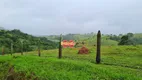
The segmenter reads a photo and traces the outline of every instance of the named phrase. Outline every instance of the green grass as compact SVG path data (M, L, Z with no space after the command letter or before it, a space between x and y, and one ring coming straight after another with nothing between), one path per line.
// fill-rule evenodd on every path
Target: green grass
M10 63L11 57L9 56L0 56L0 80L5 80L5 79L7 75L7 73L10 67Z
M28 79L28 80L31 79L31 75L32 77L32 79L37 78L40 80L142 80L142 46L102 46L101 51L102 49L101 56L101 64L96 64L95 61L96 54L95 56L96 47L88 47L90 51L90 53L86 55L81 55L77 54L79 48L69 48L63 49L63 57L62 59L58 59L58 49L52 50L41 51L41 57L38 57L36 51L25 53L22 57L19 53L12 55L15 56L17 57L15 58L14 58L9 55L4 56L0 56L0 62L10 63L8 64L15 67L14 68L15 72L20 74L23 73L26 75L24 77ZM4 72L5 70L5 76L8 68L8 67L3 70ZM2 66L7 66L3 64L2 64Z

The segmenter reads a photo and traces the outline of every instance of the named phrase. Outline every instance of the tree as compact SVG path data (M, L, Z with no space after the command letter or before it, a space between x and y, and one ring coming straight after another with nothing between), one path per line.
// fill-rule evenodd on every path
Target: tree
M124 35L123 37L122 35L120 42L119 41L118 45L133 45L135 43L130 39L129 35Z
M132 33L127 33L127 34L129 38L134 36L134 34Z
M121 37L121 40L118 45L124 45L128 43L128 37L129 36L125 35Z

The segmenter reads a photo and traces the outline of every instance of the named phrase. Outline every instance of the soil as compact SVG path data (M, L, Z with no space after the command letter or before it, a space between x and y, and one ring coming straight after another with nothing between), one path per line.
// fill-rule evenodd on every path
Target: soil
M89 49L84 46L79 50L78 54L88 54L89 53Z

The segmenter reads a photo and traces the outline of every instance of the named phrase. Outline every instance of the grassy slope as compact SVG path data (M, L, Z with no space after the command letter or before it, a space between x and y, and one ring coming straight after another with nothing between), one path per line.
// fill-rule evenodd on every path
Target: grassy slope
M38 57L36 53L38 52L29 52L24 54L24 56L20 56L19 54L15 54L13 55L18 56L17 58L13 58L9 56L1 56L1 58L0 60L6 61L6 59L11 61L11 64L15 66L15 71L18 73L24 73L28 76L27 77L34 73L33 79L34 77L38 77L41 80L98 80L102 79L109 80L141 80L142 78L142 50L142 46L103 46L102 49L102 63L100 64L95 64L95 47L88 47L90 51L90 54L86 55L79 55L77 54L78 50L78 48L67 49L63 49L63 59L57 59L58 51L59 50L54 50L42 51L42 57Z
M106 36L102 36L101 44L104 45L108 45L106 46L113 45L114 46L115 44L115 46L119 43L116 41L108 39L108 37ZM96 44L97 39L96 35L95 37L91 37L88 39L83 40L90 46L94 45L95 42Z

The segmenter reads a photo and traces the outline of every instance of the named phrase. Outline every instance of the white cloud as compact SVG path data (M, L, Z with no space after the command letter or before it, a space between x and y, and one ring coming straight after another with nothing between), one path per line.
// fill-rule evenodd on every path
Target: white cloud
M142 32L142 22L142 10L141 12L142 6L142 1L140 0L1 0L0 3L0 26L10 29L18 28L25 32L36 35L50 34L71 33L80 33L95 32L99 29L103 31L103 33L116 33L137 32Z

